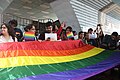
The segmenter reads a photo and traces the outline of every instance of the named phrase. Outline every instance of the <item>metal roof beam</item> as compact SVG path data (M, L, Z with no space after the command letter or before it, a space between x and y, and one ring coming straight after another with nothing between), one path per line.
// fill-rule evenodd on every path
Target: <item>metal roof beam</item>
M101 12L107 13L115 9L117 6L114 2L112 2L110 3L102 8L103 9L99 9L100 13Z

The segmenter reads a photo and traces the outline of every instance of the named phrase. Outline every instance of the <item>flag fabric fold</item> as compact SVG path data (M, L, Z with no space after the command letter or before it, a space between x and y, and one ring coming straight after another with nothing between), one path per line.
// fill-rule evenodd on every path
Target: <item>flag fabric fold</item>
M114 51L106 50L89 45L85 45L85 44L78 40L74 40L76 41L63 41L47 42L36 42L38 41L30 42L22 42L8 43L0 44L0 79L5 80L11 80L15 79L20 80L63 80L82 80L90 77L100 73L111 68L117 66L119 63L120 65L120 52L118 51Z

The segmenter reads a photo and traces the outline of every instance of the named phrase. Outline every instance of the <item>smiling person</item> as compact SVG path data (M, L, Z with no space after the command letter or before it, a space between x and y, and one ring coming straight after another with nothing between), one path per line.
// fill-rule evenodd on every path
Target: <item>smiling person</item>
M11 26L5 23L4 22L1 26L1 32L0 39L0 43L13 42L17 42L17 38L15 37L14 30Z

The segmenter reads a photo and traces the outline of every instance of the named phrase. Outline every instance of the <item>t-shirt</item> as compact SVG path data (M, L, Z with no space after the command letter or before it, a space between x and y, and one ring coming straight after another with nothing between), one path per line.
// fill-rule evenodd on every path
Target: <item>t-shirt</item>
M102 44L108 45L105 47L108 49L114 48L112 47L116 48L117 46L118 41L116 40L112 40L111 36L109 35L105 35L105 38L104 36L103 40Z
M96 39L97 38L97 34L96 33L92 34L94 33L90 34L89 33L89 38L92 39Z
M45 33L50 33L48 32L45 32L41 33L38 39L41 40L45 40Z
M17 42L17 38L15 38L15 41L13 39L10 35L10 37L7 41L4 37L4 36L1 35L0 38L0 43L4 43L9 42Z

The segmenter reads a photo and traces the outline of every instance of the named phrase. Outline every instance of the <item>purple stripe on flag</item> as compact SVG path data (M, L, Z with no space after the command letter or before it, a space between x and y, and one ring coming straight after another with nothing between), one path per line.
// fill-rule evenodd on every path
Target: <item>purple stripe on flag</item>
M47 74L39 75L31 76L19 79L20 80L82 80L90 77L100 73L111 68L116 66L120 64L120 52L114 52L109 58L105 60L100 63L90 66L88 66L88 67L75 70L60 72Z

